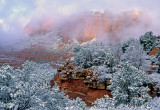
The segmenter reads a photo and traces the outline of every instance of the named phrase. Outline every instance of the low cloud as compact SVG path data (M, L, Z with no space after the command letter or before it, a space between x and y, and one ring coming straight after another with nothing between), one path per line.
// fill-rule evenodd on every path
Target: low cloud
M26 38L26 34L31 34L32 32L43 31L47 31L51 29L59 28L63 27L63 32L68 30L72 34L71 36L81 39L85 36L94 37L95 33L99 38L108 37L112 35L106 31L109 29L104 30L101 25L97 31L94 26L91 29L86 26L86 24L93 26L91 22L88 21L89 19L85 17L88 16L88 12L93 11L97 11L104 12L105 9L110 12L108 15L113 17L115 22L117 22L115 19L120 18L123 23L121 25L122 29L118 29L114 32L111 32L113 37L117 39L124 39L130 37L135 37L139 36L145 32L152 30L155 34L159 34L158 28L160 23L159 21L160 17L159 12L159 1L157 0L154 1L150 0L120 0L119 1L115 0L103 0L99 1L95 0L83 0L79 1L71 0L34 0L36 1L30 0L25 1L15 0L0 0L0 45L5 45L14 44L17 40ZM143 13L141 17L137 18L138 22L140 23L136 23L131 26L126 26L128 21L128 25L132 21L126 13L131 12L135 18L133 13L137 11ZM112 24L110 20L110 24ZM90 32L95 31L96 32ZM100 37L99 36L104 36Z

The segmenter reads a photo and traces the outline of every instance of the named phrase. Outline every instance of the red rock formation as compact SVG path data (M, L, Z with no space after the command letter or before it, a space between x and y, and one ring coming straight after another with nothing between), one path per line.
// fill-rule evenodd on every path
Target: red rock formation
M21 67L23 63L27 60L28 60L36 62L53 62L58 60L61 61L65 62L68 57L71 57L66 55L63 54L63 55L59 53L60 54L56 54L48 51L38 46L34 46L34 48L30 49L25 49L21 51L14 52L10 51L11 52L6 52L0 55L4 55L5 56L0 56L0 66L4 64L10 64L8 65L12 66L16 68ZM4 58L16 58L12 60L4 60ZM52 64L51 66L55 68L56 68L56 66ZM62 57L62 59L59 58Z
M40 24L37 19L38 25L37 27L33 26L36 24L31 22L25 27L25 29L26 33L31 34L33 34L39 32L47 32L48 27L50 27L50 30L59 29L59 34L62 38L63 37L64 42L65 42L69 39L74 37L78 39L80 41L87 41L92 39L96 37L101 37L106 34L108 34L110 40L114 41L118 41L122 38L118 37L121 36L120 33L125 30L125 31L129 28L134 27L139 25L143 27L142 28L146 29L147 28L150 26L150 17L145 13L140 11L134 10L136 11L130 11L121 13L116 15L108 11L106 11L103 13L96 11L97 12L85 13L79 15L77 14L72 18L65 20L63 20L63 22L53 18L52 21L50 17L43 20L41 20ZM57 23L60 22L60 24Z
M153 55L155 56L160 50L160 49L159 49L155 47L156 48L154 48L150 51L148 55L150 56Z
M102 90L98 90L90 88L89 89L86 85L85 87L84 80L84 79L75 80L71 79L70 79L66 81L61 81L58 75L60 74L58 74L53 78L55 79L51 80L51 86L55 85L54 84L54 82L55 80L58 84L61 90L64 89L66 93L69 97L69 98L74 99L78 97L82 98L83 102L84 100L89 107L95 100L100 98L104 98L104 95L109 95L111 98L111 93L110 91Z

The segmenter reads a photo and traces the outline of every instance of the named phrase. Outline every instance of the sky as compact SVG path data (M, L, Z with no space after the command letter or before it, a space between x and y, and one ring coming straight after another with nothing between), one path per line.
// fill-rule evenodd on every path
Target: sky
M56 15L60 18L59 19L63 18L65 16L70 16L75 13L80 13L86 11L92 11L97 10L102 11L106 9L114 12L118 13L122 11L133 10L140 10L149 13L153 18L157 25L159 25L160 14L159 9L160 11L160 5L159 7L160 1L158 0L0 0L0 41L1 45L2 43L6 44L18 39L23 38L24 36L23 30L25 26L29 23L31 19L36 21L41 19L45 16L49 16Z

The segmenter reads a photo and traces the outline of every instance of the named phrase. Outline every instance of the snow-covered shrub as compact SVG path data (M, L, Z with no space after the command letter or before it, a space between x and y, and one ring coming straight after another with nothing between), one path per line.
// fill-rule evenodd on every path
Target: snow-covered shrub
M151 31L150 32L146 32L145 34L141 36L139 40L141 44L142 45L144 50L148 52L156 46L156 35L155 37Z
M135 67L128 64L123 64L121 69L116 73L113 76L110 83L111 83L110 88L114 101L115 99L115 104L116 106L122 104L128 105L131 106L131 105L135 106L139 106L143 104L145 102L149 100L150 100L150 96L147 93L148 90L149 92L149 88L142 86L145 84L153 83L152 82L152 80L147 74L140 70L136 68Z
M115 66L116 66L114 57L112 53L107 53L106 56L104 64L104 65L107 69L108 67L109 73L114 73L116 71L112 68Z
M150 69L150 65L151 63L150 58L143 49L139 42L138 41L131 44L130 45L125 52L121 59L123 63L124 62L127 62L132 65L139 69L141 69L145 71L149 70Z
M110 97L107 95L104 96L106 97L98 99L93 103L93 107L91 107L91 110L114 110L115 108L115 104L112 98L108 98Z
M104 65L108 68L109 68L112 73L112 68L114 67L116 63L115 62L115 58L112 52L111 51L111 47L108 45L109 46L105 45L101 44L103 43L98 44L100 43L93 43L91 44L85 45L81 45L77 46L74 50L74 58L75 56L74 60L75 64L76 64L81 67L84 68L88 68L94 66L100 66Z
M131 106L122 104L116 107L115 104L115 100L112 100L114 99L107 97L109 96L105 96L105 98L97 99L93 104L95 105L91 107L90 110L159 110L160 108L159 104L160 102L160 98L157 97L148 102L147 102L140 106Z
M3 110L9 109L13 110L65 110L68 105L67 104L73 101L69 99L69 98L65 96L64 92L60 92L58 85L55 82L55 85L52 89L50 86L50 81L54 76L56 72L55 69L51 68L48 64L40 64L28 61L23 64L23 68L21 69L14 69L11 67L7 65L2 66L0 69L0 109ZM77 106L76 102L73 105ZM79 100L81 99L76 99L78 100L77 103L78 103ZM81 108L85 107L85 105Z
M103 65L104 62L106 58L106 51L105 53L104 49L100 49L102 50L96 50L93 54L93 64L94 66Z
M159 91L158 91L160 95L160 73L159 75L156 71L155 73L150 74L150 76L156 84L156 87L159 88Z
M0 104L3 105L4 108L12 108L15 104L16 103L12 100L13 96L12 93L13 95L16 91L15 85L16 81L16 77L13 75L14 71L13 68L7 65L5 65L1 67L0 70Z
M84 68L88 68L94 66L98 66L103 64L105 60L106 54L105 47L104 49L103 45L97 43L94 43L86 45L81 45L77 46L74 50L74 58L75 56L74 60L75 64Z
M70 100L68 102L66 107L64 108L67 110L87 110L86 104L83 102L81 98L77 97L76 99Z
M111 79L112 77L112 75L108 69L104 66L98 66L94 67L94 74L92 75L97 76L99 81L102 82L106 81L106 79Z
M63 55L63 54L68 55L69 55L69 56L73 54L74 49L75 51L75 46L76 48L79 44L79 42L75 39L70 39L72 40L68 40L66 44L64 43L60 43L62 44L55 46L53 46L52 51L52 52L57 53L59 53ZM61 45L62 45L63 46L59 46Z
M116 43L112 45L110 45L110 46L113 57L114 55L115 64L118 65L119 65L121 58L123 54L122 45L121 43Z
M129 39L123 42L122 49L122 50L124 54L127 49L132 43L136 42L136 40L132 38Z
M158 73L160 73L160 51L156 54L155 59L155 64L159 66L157 70Z

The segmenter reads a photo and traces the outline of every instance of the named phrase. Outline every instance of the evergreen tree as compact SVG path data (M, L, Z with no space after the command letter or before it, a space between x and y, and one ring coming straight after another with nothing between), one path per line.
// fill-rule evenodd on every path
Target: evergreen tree
M103 64L105 60L106 54L106 53L104 49L102 44L94 43L86 45L82 46L84 45L80 46L77 46L74 50L74 60L75 64L83 68L88 68L94 66L98 66Z
M94 69L94 74L93 75L97 77L98 77L99 82L102 82L107 81L105 80L109 78L110 80L112 76L111 70L107 68L104 66L95 66Z
M113 69L114 65L115 67L115 62L114 57L112 53L107 53L106 58L104 64L104 65L107 69L108 67L109 73L111 73L115 72Z
M130 45L136 41L135 39L131 38L125 41L124 42L122 46L122 50L124 54L125 52Z
M96 66L103 65L105 61L106 57L106 52L102 49L98 50L93 53L93 65Z
M104 98L98 99L92 104L95 105L91 108L94 110L94 109L97 110L95 109L106 110L115 110L116 109L115 106L114 102L112 98L108 98L110 97L107 95L105 95Z
M0 101L1 105L3 105L2 109L3 108L4 109L9 108L7 109L13 108L15 104L14 100L12 100L13 96L12 94L16 93L15 82L16 82L16 78L13 74L14 72L13 68L7 65L5 65L1 67L0 70Z
M150 65L151 63L150 58L143 49L141 45L140 45L138 41L133 43L127 48L127 49L122 58L121 59L122 62L127 62L132 65L139 69L141 69L145 71L149 70L150 69Z
M160 73L160 51L156 54L155 59L156 59L155 64L159 66L157 70L158 73Z
M131 106L131 105L135 106L139 106L141 105L145 102L151 99L147 92L148 91L150 90L146 87L144 87L144 84L152 83L152 79L148 76L143 71L139 70L138 69L134 67L129 65L130 64L123 64L122 67L122 69L116 73L113 77L111 81L110 89L114 100L115 100L115 104L116 106L122 104L128 105Z
M55 70L48 65L50 64L39 64L32 62L28 61L23 64L23 68L21 69L14 69L11 67L7 65L1 67L0 70L0 109L3 110L65 110L67 106L68 108L68 103L73 102L66 96L65 96L64 92L60 92L58 85L55 82L55 85L52 89L49 85L50 81L54 76L56 71L52 71ZM85 103L80 100L82 99L77 99L77 100L73 105L74 108L76 108L75 105L76 107L80 101L81 103L79 106L81 109L85 107Z
M106 98L97 99L93 104L95 105L89 109L92 110L159 110L160 106L159 107L160 99L160 98L157 97L150 101L143 104L144 105L138 106L131 106L122 104L118 106L115 106L115 100L113 98L109 98L106 94L105 97Z
M156 46L156 35L155 37L151 31L150 32L146 32L145 34L141 36L139 40L141 44L142 45L144 50L148 52Z
M86 104L83 102L81 98L77 97L78 98L68 101L67 105L65 109L68 110L87 110Z
M114 57L114 58L116 65L119 65L121 58L123 54L122 45L121 43L117 43L111 46L111 51Z

